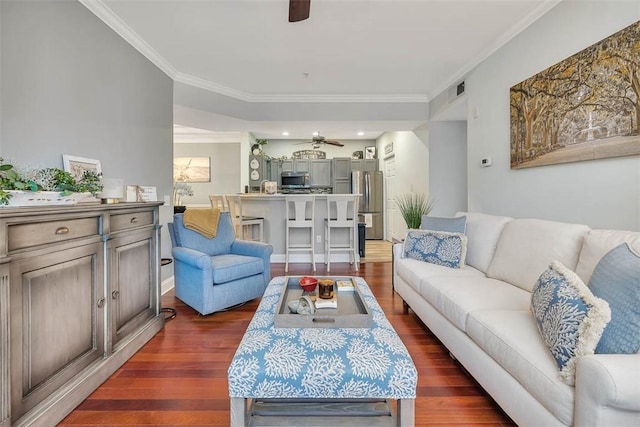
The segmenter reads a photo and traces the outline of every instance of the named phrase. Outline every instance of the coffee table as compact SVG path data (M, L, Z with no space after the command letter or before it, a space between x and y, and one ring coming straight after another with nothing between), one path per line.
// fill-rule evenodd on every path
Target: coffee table
M274 328L274 317L277 305L284 288L286 277L277 277L271 280L228 369L229 392L231 404L231 426L276 425L358 425L375 426L382 425L413 426L415 422L415 404L417 372L409 353L383 312L363 278L353 278L373 316L373 325L368 328ZM392 406L393 400L398 404L394 414Z

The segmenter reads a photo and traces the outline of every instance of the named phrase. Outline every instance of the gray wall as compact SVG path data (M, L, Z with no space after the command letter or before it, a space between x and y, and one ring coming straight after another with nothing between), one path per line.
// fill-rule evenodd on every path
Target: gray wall
M100 160L104 177L123 178L125 183L157 186L159 199L172 193L173 81L134 49L77 1L4 1L0 3L1 56L0 85L0 155L17 163L43 167L62 167L62 154L68 154ZM163 231L163 255L170 253L168 235ZM162 217L170 218L171 207L162 208Z
M211 173L211 182L205 183L190 183L194 192L194 197L182 197L182 203L187 205L192 204L210 204L209 195L214 194L233 194L238 193L238 188L241 181L241 171L239 166L241 162L240 143L180 143L174 144L174 157L210 157ZM249 161L247 155L246 162Z
M280 157L285 156L292 159L293 152L304 150L312 150L312 144L304 143L312 140L310 136L308 140L271 140L263 148L265 153L273 157ZM321 145L317 150L325 152L327 160L336 157L352 157L353 151L363 151L366 146L376 146L376 140L353 140L339 139L345 145L341 147L328 144ZM332 139L328 134L326 139ZM377 158L381 158L379 152Z
M430 215L437 216L452 216L459 211L467 211L467 121L442 121L440 122L429 122L428 126L429 134L429 191L430 197L435 203Z
M536 217L563 221L584 223L595 228L614 228L640 230L640 158L636 156L514 170L510 170L509 153L509 90L511 86L603 39L640 19L640 1L563 1L474 69L466 79L469 112L479 108L479 118L468 118L468 210L518 217ZM480 168L480 159L487 156L493 157L493 167Z

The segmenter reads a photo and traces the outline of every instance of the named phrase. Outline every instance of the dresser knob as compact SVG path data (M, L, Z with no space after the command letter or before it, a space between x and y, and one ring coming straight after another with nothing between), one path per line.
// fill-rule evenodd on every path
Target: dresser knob
M99 308L103 308L105 304L106 301L104 297L101 297L97 302L97 307Z
M117 290L114 290L112 293L112 299L116 300L117 299L119 298L120 294L121 293Z
M133 225L134 224L138 222L138 218L136 217L132 217L130 221Z

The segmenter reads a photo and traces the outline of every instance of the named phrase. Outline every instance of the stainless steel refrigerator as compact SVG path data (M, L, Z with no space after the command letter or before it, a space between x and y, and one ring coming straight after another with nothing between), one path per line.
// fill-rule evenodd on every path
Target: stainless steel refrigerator
M383 203L384 199L383 192L383 174L379 171L353 171L351 178L351 182L352 194L360 194L358 212L359 221L365 223L365 239L384 239L383 230L384 226L383 215Z

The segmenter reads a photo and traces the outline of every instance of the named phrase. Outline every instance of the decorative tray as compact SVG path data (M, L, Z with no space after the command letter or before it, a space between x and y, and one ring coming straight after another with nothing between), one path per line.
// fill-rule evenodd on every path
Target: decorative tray
M275 328L367 328L372 326L372 315L355 282L352 277L318 277L318 279L334 279L334 295L337 300L337 308L317 308L315 314L303 314L291 313L288 306L289 302L299 300L303 294L309 296L312 300L318 297L318 287L312 292L304 292L299 283L300 276L289 276L285 278L284 288L276 309L274 324ZM337 291L335 281L350 281L353 285L353 291Z

